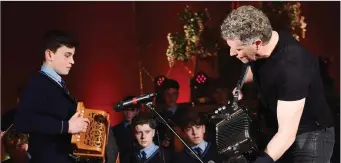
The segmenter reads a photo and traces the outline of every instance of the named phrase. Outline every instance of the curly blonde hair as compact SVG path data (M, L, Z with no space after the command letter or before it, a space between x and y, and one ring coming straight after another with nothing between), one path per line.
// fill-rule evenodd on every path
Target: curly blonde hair
M268 18L262 11L258 9L253 6L242 6L238 8L231 11L221 26L221 32L222 36L225 40L228 39L232 40L234 39L238 39L244 44L249 45L253 43L257 39L261 39L264 43L268 43L271 37L272 33L272 27L270 22Z

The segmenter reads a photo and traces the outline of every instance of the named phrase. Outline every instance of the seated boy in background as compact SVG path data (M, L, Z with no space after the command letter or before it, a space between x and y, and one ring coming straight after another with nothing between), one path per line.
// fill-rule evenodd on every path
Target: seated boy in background
M179 124L181 129L184 133L184 137L187 144L195 151L196 155L200 157L203 162L210 162L219 163L221 162L218 156L214 143L211 143L204 140L204 137L206 128L197 111L193 109L187 109L182 115L179 120ZM176 163L184 162L185 163L197 163L199 162L193 153L186 148L185 148L180 152L175 153L174 159L173 162Z
M156 131L157 124L156 120L153 119L150 113L142 113L139 115L135 116L132 120L131 126L133 130L134 137L137 141L137 145L135 145L133 149L130 153L128 158L122 158L122 162L120 163L170 163L171 155L169 151L165 149L154 144L153 139L155 135Z

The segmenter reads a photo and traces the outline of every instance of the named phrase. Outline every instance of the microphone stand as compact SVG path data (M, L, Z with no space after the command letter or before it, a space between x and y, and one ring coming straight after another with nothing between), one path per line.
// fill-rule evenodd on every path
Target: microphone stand
M163 162L164 163L166 163L165 159L164 152L161 147L160 138L158 129L157 131L156 129L157 139L160 146L159 150L160 148L160 156Z
M194 151L194 150L189 147L184 141L169 125L164 119L155 109L152 104L152 102L148 102L147 104L146 102L146 106L155 113L162 122L165 125L173 132L171 133L175 133L174 134L184 145L188 150L192 152L196 158L196 159L202 163L204 162L200 159L200 158Z
M1 133L1 140L3 136L10 130L13 125L12 123L5 131Z

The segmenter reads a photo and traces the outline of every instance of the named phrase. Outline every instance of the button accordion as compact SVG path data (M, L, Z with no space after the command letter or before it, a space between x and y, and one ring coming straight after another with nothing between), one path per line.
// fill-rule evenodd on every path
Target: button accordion
M228 160L228 162L236 162L240 163L251 162L255 156L258 152L257 139L258 134L257 133L257 128L254 124L248 112L246 107L241 105L236 109L230 107L226 107L220 108L220 111L225 111L225 113L216 114L211 117L215 124L216 140L218 155L224 160Z
M244 82L249 66L244 64L241 78L238 82L235 90L234 99L232 103L227 106L219 107L215 112L216 115L211 116L211 120L210 121L214 123L215 127L216 137L216 142L218 154L224 162L233 163L244 163L251 162L255 157L258 153L257 138L258 134L257 132L257 128L254 124L246 106L240 105L238 101L239 94Z
M82 160L86 160L92 162L103 162L105 161L105 151L108 140L109 131L110 127L109 114L104 111L85 108L83 102L78 102L77 111L79 111L82 113L80 115L85 118L88 118L90 122L87 128L86 132L80 132L82 133L72 135L71 141L73 148L73 155L77 161Z

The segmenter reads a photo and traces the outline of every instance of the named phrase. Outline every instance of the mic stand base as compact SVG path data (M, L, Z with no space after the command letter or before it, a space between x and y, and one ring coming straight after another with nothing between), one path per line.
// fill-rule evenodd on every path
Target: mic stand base
M169 125L164 119L155 109L152 104L152 102L148 102L146 105L147 107L155 113L165 126L166 125L172 132L183 144L188 150L192 152L196 158L196 159L202 163L204 162L200 159L200 158L194 151L193 149L188 146L185 142Z
M165 160L164 152L162 148L160 146L159 150L160 148L160 157L163 163L166 163ZM161 145L159 133L157 130L156 132L159 145Z

